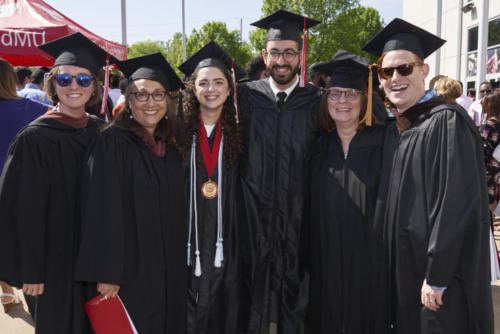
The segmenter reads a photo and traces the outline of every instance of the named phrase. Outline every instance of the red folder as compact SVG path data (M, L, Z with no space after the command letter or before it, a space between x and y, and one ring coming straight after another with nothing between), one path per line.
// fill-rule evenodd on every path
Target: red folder
M109 334L113 333L126 334L137 334L137 331L124 305L119 297L111 298L106 298L102 295L99 295L83 304L89 319L96 334Z

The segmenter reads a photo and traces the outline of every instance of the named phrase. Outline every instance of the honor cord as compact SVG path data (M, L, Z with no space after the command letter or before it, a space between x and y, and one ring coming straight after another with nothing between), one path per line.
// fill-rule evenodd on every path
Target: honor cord
M220 268L221 264L224 259L223 254L223 243L222 220L222 179L223 181L222 174L222 156L223 148L224 136L222 135L218 158L218 182L217 205L217 218L218 224L216 248L216 252L214 262L214 267Z

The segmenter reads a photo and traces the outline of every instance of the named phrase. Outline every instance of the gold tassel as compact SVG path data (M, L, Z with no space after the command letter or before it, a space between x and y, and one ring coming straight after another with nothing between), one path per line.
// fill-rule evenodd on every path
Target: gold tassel
M364 119L366 126L372 126L372 109L373 101L372 103L373 87L373 78L372 65L370 64L368 65L369 69L368 92L368 98L366 111Z

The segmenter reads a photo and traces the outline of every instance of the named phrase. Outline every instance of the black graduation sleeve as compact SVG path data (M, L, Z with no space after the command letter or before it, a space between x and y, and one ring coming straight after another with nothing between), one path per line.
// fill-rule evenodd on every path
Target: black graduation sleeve
M483 162L479 136L462 114L451 110L444 111L436 118L426 143L424 183L427 196L427 203L429 215L429 222L432 228L428 246L428 255L426 279L428 284L435 286L448 286L456 272L456 267L463 250L464 235L470 231L485 230L471 225L480 224L488 224L487 219L481 220L482 196L484 195L485 183Z
M0 181L0 228L4 237L3 246L9 245L10 249L4 248L3 254L8 255L2 262L7 261L0 270L0 277L11 282L22 283L43 283L45 278L45 243L46 211L50 180L44 174L44 167L43 156L35 136L30 135L29 131L25 131L16 137L9 148L8 155Z
M124 270L127 260L125 253L125 249L134 245L125 245L125 225L123 199L124 194L123 187L125 180L123 171L124 169L123 162L127 161L123 143L114 136L107 134L102 134L91 149L87 160L83 177L83 214L82 237L83 242L79 251L76 274L77 279L83 281L113 283L120 284L124 278Z

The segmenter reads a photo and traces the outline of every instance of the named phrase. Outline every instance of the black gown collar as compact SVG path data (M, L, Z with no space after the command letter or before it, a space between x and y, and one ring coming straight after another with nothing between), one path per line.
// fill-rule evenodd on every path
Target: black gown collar
M420 103L413 106L408 109L403 113L395 113L397 129L401 132L406 130L411 127L420 116L431 111L435 107L439 105L446 104L446 100L441 97L437 97L424 102Z

